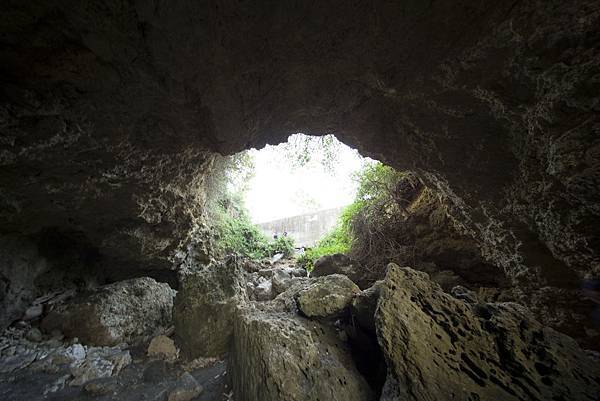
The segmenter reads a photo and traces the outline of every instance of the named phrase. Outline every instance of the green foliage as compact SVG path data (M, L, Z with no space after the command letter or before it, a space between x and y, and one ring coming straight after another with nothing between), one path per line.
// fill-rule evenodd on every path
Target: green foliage
M208 202L210 223L216 232L215 248L218 255L235 254L254 260L258 260L270 257L277 253L282 253L287 257L293 256L294 250L294 243L292 237L281 237L273 242L255 225L251 221L243 202L243 193L246 189L244 185L253 173L253 167L252 158L245 152L226 158L217 158L211 186L211 197Z
M256 226L252 224L245 211L239 209L239 205L228 205L224 202L217 212L213 221L214 227L218 233L217 236L216 246L220 254L237 254L255 260L259 260L264 258L270 256L270 245L268 239Z
M334 229L319 240L315 247L306 250L304 254L298 259L298 263L303 266L309 271L313 269L315 261L322 256L338 253L346 253L350 250L352 242L351 229L351 221L357 210L360 209L362 202L358 200L345 208L343 210Z
M273 241L269 244L270 256L278 253L282 253L286 258L292 257L294 254L295 247L293 238L289 236L278 236L278 238Z
M318 242L314 248L308 249L299 260L300 264L311 270L319 257L337 253L351 253L353 257L367 263L368 258L379 259L379 253L385 256L385 246L393 240L387 235L390 227L402 224L401 220L405 214L404 205L408 203L401 197L404 189L401 184L414 179L409 173L399 172L390 167L378 162L366 165L355 177L358 182L357 194L353 203L344 209L335 228Z
M328 170L335 171L335 166L338 158L340 147L344 145L336 139L334 135L312 136L299 133L290 136L287 142L280 145L283 149L282 155L284 156L286 161L291 162L292 166L296 168L302 168L312 163L320 164Z

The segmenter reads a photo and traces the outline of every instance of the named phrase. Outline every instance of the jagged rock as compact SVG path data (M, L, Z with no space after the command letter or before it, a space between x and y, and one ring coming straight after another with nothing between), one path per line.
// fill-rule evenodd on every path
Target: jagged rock
M57 329L61 330L66 336L79 338L84 343L94 345L113 345L123 342L134 342L143 337L151 335L160 327L167 327L171 324L174 292L167 284L157 282L153 279L145 277L122 281L101 287L89 294L84 294L67 303L58 306L42 320L42 327L48 332Z
M260 304L264 309L240 307L235 323L234 343L230 358L233 389L238 401L310 401L317 400L340 401L369 401L375 399L368 384L355 367L348 344L341 340L336 329L315 321L310 321L292 313L284 313L275 301Z
M101 348L89 348L85 359L80 364L71 364L71 374L75 377L69 384L72 386L80 386L88 382L96 379L107 378L117 374L126 366L132 362L131 356L129 352L116 348L103 347Z
M247 259L245 259L242 263L242 268L246 271L250 273L255 273L260 271L263 267L261 264L255 261Z
M38 357L38 352L33 350L29 351L21 353L17 353L12 355L6 353L0 361L0 373L9 373L25 368L33 363Z
M59 348L57 351L50 355L49 359L51 359L53 363L58 364L76 364L79 362L84 360L86 356L86 351L84 347L80 344L74 344L66 348Z
M296 298L299 310L307 317L334 317L342 314L347 310L355 296L360 293L360 289L348 277L338 274L327 275L310 281L307 286L299 291Z
M375 313L383 283L382 281L378 281L367 289L363 290L352 299L351 309L352 315L356 320L356 321L361 328L371 333L375 333Z
M262 269L257 272L259 277L269 279L273 276L274 272L277 269L269 268L267 269Z
M182 351L187 357L194 358L201 356L218 356L227 352L233 329L235 306L247 298L242 270L235 261L231 260L226 263L221 263L200 268L196 270L183 273L181 279L180 289L175 300L174 314L175 334Z
M288 274L292 277L297 277L301 278L309 276L308 275L306 270L302 268L285 268L281 269L278 269Z
M273 274L271 281L272 285L272 293L276 296L285 291L291 284L292 277L289 273L282 269L277 269Z
M526 308L514 303L497 303L470 305L447 294L424 273L390 264L383 284L376 316L377 335L388 365L388 377L384 386L381 400L489 400L597 400L600 377L600 365L581 350L574 340L542 325L534 319Z
M197 382L191 374L185 372L177 382L175 388L169 393L168 397L168 401L189 401L195 398L201 394L204 388L199 384Z
M176 347L174 341L170 338L164 335L160 335L152 339L148 347L147 354L150 357L155 357L167 360L168 361L173 361L177 359L179 352Z
M472 291L465 287L461 286L456 286L452 288L450 292L455 298L460 299L471 304L476 304L478 301L477 295Z
M339 254L327 255L321 257L314 262L314 267L310 274L311 277L317 277L335 274L342 274L348 276L352 281L357 282L360 278L359 273L359 269L351 259L345 254L337 253Z
M272 299L272 283L270 279L268 279L261 282L255 287L254 288L254 295L256 300L261 301L266 301Z

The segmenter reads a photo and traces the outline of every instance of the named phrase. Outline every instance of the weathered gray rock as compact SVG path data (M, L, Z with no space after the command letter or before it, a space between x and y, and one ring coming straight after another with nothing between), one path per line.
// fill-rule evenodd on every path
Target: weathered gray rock
M266 301L272 299L272 284L271 279L265 279L257 285L254 289L254 295L256 300L261 301Z
M107 378L116 375L126 366L132 362L131 354L128 351L117 348L102 347L98 348L93 347L88 349L85 359L80 363L73 363L70 368L71 374L75 377L68 383L72 386L80 386L90 381L103 378Z
M452 288L450 292L455 298L460 299L468 303L472 304L476 304L478 301L477 295L474 292L463 286L456 286Z
M302 268L295 268L287 267L289 268L277 269L284 272L288 274L292 277L298 277L300 278L309 276L306 270Z
M282 269L276 269L273 274L272 279L271 277L272 289L273 295L276 296L285 291L291 284L292 277L289 273Z
M347 311L354 297L360 293L360 289L348 277L338 274L334 274L310 280L307 286L299 291L296 298L299 310L307 317L334 317L342 314Z
M282 312L273 300L273 302L259 305L265 309L251 308L240 308L235 323L235 333L230 363L234 393L238 401L312 401L317 400L340 401L367 401L374 400L373 393L365 380L357 370L352 359L348 344L343 342L335 328L314 321L310 321L295 314Z
M514 303L497 303L470 305L447 294L424 273L390 264L383 284L376 316L377 335L388 364L388 376L381 399L385 401L402 399L409 401L438 400L548 400L555 399L588 401L597 400L600 386L600 365L581 349L574 340L542 325L534 319L526 308Z
M176 293L167 284L158 282L150 278L144 277L119 282L101 287L91 293L81 295L69 302L58 306L42 320L42 327L48 332L58 329L70 337L78 337L84 344L99 345L113 345L123 342L134 342L144 337L152 335L157 329L169 327L172 320L173 299Z
M335 274L342 274L348 276L352 281L357 282L359 279L359 267L345 254L337 253L339 254L327 255L321 257L315 261L313 270L309 273L311 277L317 277Z
M236 304L246 301L245 283L242 270L235 261L231 260L226 263L220 263L202 267L197 270L183 273L180 282L180 289L175 300L174 314L175 334L182 351L187 356L193 358L200 356L218 356L227 352L233 330L233 323Z

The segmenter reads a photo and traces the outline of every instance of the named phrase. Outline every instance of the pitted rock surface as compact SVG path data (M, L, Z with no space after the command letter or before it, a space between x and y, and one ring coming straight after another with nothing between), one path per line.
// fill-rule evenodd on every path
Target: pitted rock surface
M182 272L180 289L177 294L173 313L176 337L183 353L188 357L195 358L200 356L207 357L219 356L227 353L233 331L233 323L236 305L247 301L246 284L243 271L236 261L230 259L228 262L205 266L199 266L195 270Z
M388 378L383 389L382 400L412 400L416 401L449 399L462 400L545 400L556 399L589 401L596 400L600 390L600 364L597 358L583 351L573 339L544 326L534 319L526 308L514 303L470 304L447 294L424 273L390 264L384 281L376 314L377 335L388 365Z
M337 330L330 326L303 318L295 314L278 311L278 306L263 305L262 307L243 307L239 309L235 323L234 340L231 358L233 389L239 401L298 401L321 400L344 401L371 401L375 399L373 392L362 375L358 371L353 362L349 345L341 339Z

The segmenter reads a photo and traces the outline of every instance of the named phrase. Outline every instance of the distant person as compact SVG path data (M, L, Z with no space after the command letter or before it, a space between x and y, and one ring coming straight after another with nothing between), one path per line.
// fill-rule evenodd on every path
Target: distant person
M278 238L278 234L275 232L273 236L273 237L276 241Z

